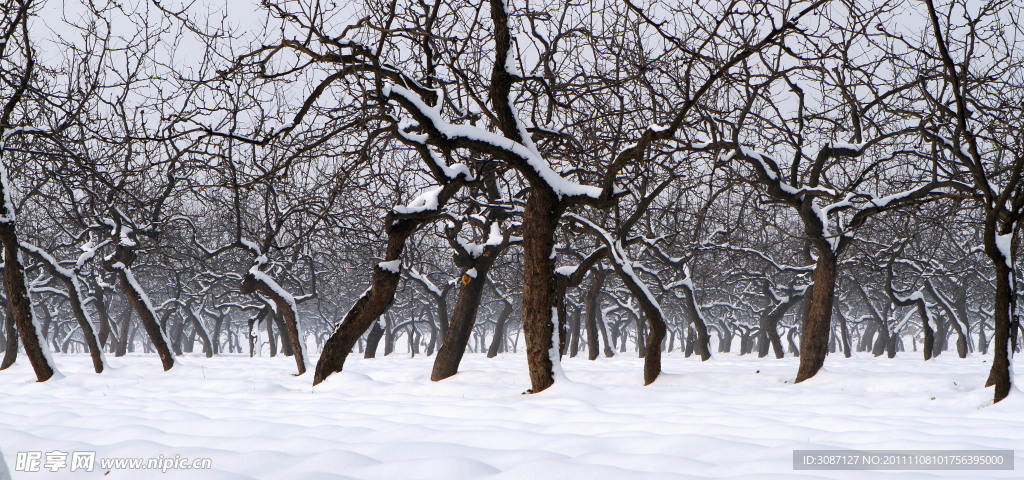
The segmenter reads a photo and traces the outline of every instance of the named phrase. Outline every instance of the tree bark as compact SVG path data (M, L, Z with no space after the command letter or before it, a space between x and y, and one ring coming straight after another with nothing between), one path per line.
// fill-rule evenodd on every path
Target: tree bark
M68 291L68 301L74 317L82 331L84 342L91 356L95 373L102 373L104 366L103 352L90 320L85 312L82 293L77 269L65 269L60 266L56 259L41 249L30 244L22 243L22 248L41 260L53 277L60 279ZM50 324L51 316L47 305L42 304L46 317L46 324Z
M491 344L488 350L487 357L492 358L496 356L499 352L498 351L504 340L507 321L511 314L513 307L511 302L505 301L502 311L495 325Z
M111 332L111 320L109 315L109 311L105 302L105 295L103 291L103 286L97 282L93 282L94 290L95 307L100 320L99 331L99 342L101 347L105 347Z
M342 371L347 356L363 334L394 302L394 296L401 278L400 263L397 269L383 269L380 264L375 265L369 289L355 303L330 338L326 341L314 374L313 385L323 382L332 373ZM436 218L441 208L464 184L463 176L444 185L438 196L438 209L421 212L411 215L399 215L393 212L388 214L385 218L388 240L385 258L387 262L399 261L407 239L422 225Z
M115 348L115 357L121 357L125 355L127 350L128 336L131 319L131 313L132 309L129 305L125 304L122 310L117 342Z
M9 310L12 311L20 338L38 381L43 382L51 378L57 372L48 357L48 347L42 339L32 312L32 307L20 254L21 249L18 241L13 218L15 212L9 212L7 206L12 204L6 201L10 193L0 186L0 211L6 219L0 222L0 240L3 244L5 253L4 276ZM6 170L0 172L4 179L3 185L7 186L6 179Z
M278 332L282 332L281 353L286 356L294 356L294 350L292 340L292 336L289 332L289 329L284 320L284 316L279 313L273 316L273 319Z
M803 298L803 294L791 294L786 301L781 302L761 317L759 324L762 338L766 338L769 341L763 341L758 344L758 357L762 358L768 355L769 342L777 359L784 358L784 352L777 329L778 322L787 312L792 306L800 302Z
M18 355L18 347L19 343L13 311L7 307L5 317L6 347L3 360L0 364L0 370L5 370L14 364Z
M968 348L967 336L962 325L967 325L966 317L960 316L959 309L949 303L945 297L935 289L930 280L926 281L925 286L930 294L946 314L949 319L949 323L957 334L956 348L959 358L967 358Z
M827 346L832 314L832 308L837 271L837 258L827 241L817 242L818 258L814 273L813 287L807 316L804 320L800 351L800 363L796 380L797 384L814 376L823 365L827 352Z
M943 353L946 349L948 333L949 333L949 319L944 316L937 316L936 319L937 327L935 332L932 353L933 358L937 357Z
M244 277L239 291L244 294L251 294L258 292L273 301L277 307L277 315L281 315L285 327L286 337L282 337L282 345L288 342L297 366L298 376L306 373L306 365L297 322L296 309L293 298L286 298L277 288L273 288L263 279L259 278L251 272ZM273 320L267 318L268 331Z
M647 349L644 332L644 323L643 314L638 315L634 315L636 344L637 346L638 358L646 358Z
M484 287L486 283L486 274L491 262L475 262L477 273L474 278L464 273L458 299L453 310L447 334L435 357L431 379L436 382L456 374L470 338Z
M368 334L366 341L366 345L364 353L364 358L367 359L375 358L376 352L380 341L384 335L384 329L380 327L379 322L373 323L373 325Z
M581 310L578 308L573 308L573 314L570 326L571 334L571 339L569 348L570 352L570 357L572 358L576 357L579 351L581 323Z
M527 346L527 358L533 394L544 390L553 384L553 364L552 353L558 354L554 343L556 311L554 261L552 254L554 247L554 234L559 220L557 195L548 188L537 185L532 190L526 204L522 222L523 227L524 276L522 298L522 310L523 328Z
M456 251L454 258L455 264L465 272L462 276L458 299L452 313L448 331L435 358L431 377L431 381L439 381L456 374L462 358L466 350L473 328L484 288L487 283L487 276L494 263L509 244L510 232L506 232L500 243L484 245L481 253L477 256L466 249L457 239L458 231L461 227L461 221L457 221L458 227L447 230L448 241ZM491 221L498 222L501 218L492 216ZM491 223L491 228L497 228L498 223Z
M587 335L588 359L592 361L596 359L599 355L600 344L598 340L598 317L600 314L600 298L599 298L605 277L605 270L596 267L593 271L593 278L591 287L586 296L586 320L585 320ZM607 335L605 332L605 348L608 349Z
M215 319L214 331L213 333L212 340L213 354L218 354L222 353L219 340L222 329L224 316L218 313ZM230 332L228 338L229 350L231 349L230 342Z
M153 313L145 294L138 289L132 273L127 266L117 267L113 266L109 268L118 274L123 293L130 301L160 358L164 371L170 370L174 365L174 359L167 342Z
M638 301L650 330L644 341L643 336L643 320L637 316L637 338L638 348L642 353L644 360L644 377L645 385L649 385L655 381L661 372L661 344L666 334L666 327L660 306L656 305L646 294L639 284L634 281L632 275L627 275L619 261L612 260L611 264L625 286Z
M156 319L153 308L148 297L136 280L132 271L131 267L136 257L133 247L139 243L134 228L127 228L123 225L124 219L118 214L116 218L116 226L113 231L116 243L115 252L103 261L103 265L106 270L117 274L123 293L132 305L138 316L161 360L164 371L170 370L174 365L173 355L161 328Z
M838 307L833 309L834 312L838 313L838 315L840 322L844 355L847 358L851 358L852 354L851 349L851 343L847 320Z
M102 373L104 369L103 354L99 341L92 327L92 323L87 316L81 301L81 293L78 288L78 282L64 279L64 282L69 291L69 301L74 315L81 329L92 359L95 373Z
M993 361L989 376L986 382L986 387L995 386L994 402L998 402L1008 396L1012 383L1010 367L1012 345L1010 343L1011 315L1010 315L1012 295L1011 283L1013 271L1006 265L1006 261L1002 258L993 258L996 274L996 288L994 302L994 334L991 345L993 349Z
M385 312L384 316L385 318L385 325L384 336L385 348L384 355L387 356L394 352L396 336L395 331L395 325L389 312Z
M195 332L200 338L204 345L203 352L207 358L212 358L214 349L211 340L200 321L195 315L192 309L192 305L190 301L189 303L183 305L186 314L193 327Z
M687 315L693 323L694 329L697 335L697 344L694 350L700 354L702 361L706 361L711 358L710 347L710 338L708 332L708 328L703 318L700 313L699 308L696 304L695 295L692 288L688 285L684 285L684 302L686 306Z

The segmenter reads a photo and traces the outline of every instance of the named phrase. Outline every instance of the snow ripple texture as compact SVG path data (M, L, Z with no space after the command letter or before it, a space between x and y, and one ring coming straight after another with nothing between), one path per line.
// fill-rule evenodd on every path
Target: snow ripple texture
M0 450L14 479L102 478L219 479L674 479L707 478L754 479L833 478L1020 478L1024 459L1024 394L1015 390L1003 403L991 405L992 390L983 388L991 357L973 356L964 361L947 354L929 362L905 356L891 360L861 355L849 360L830 356L823 371L810 381L793 386L798 359L771 360L721 353L707 363L672 352L664 357L664 373L653 386L642 387L642 360L633 353L594 362L565 358L562 364L569 380L537 395L521 395L530 383L523 354L509 354L486 360L482 354L466 354L459 375L438 383L429 382L432 358L397 356L366 360L351 355L345 370L314 389L309 374L294 378L292 359L225 355L210 359L186 355L170 372L162 373L156 356L111 357L109 372L96 376L86 355L55 355L64 379L38 384L24 360L0 374ZM1017 471L957 472L944 471L880 472L792 471L792 449L1015 449ZM170 470L166 473L124 470L84 472L14 472L17 451L97 451L97 458L175 456L212 459L212 470Z

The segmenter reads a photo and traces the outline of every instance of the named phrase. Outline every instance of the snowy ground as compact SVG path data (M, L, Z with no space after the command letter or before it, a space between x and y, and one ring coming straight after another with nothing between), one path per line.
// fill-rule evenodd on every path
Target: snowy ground
M63 379L37 384L25 360L0 374L0 450L13 471L18 451L96 451L97 458L176 456L212 459L212 470L145 471L113 470L103 478L330 479L487 479L836 478L1021 478L1024 467L1024 394L1015 391L1005 402L990 406L991 389L982 389L991 357L956 358L947 354L927 364L918 358L830 357L825 370L813 380L793 386L797 359L774 360L720 353L706 363L674 353L664 357L664 374L653 386L642 387L642 362L631 354L595 362L567 358L563 365L570 380L538 395L521 395L529 385L524 355L511 354L488 360L482 354L467 354L460 375L439 383L429 382L432 358L403 356L366 360L352 358L345 371L313 389L310 376L293 377L294 363L290 358L186 357L169 373L161 373L156 356L111 357L112 371L93 375L87 356L56 356ZM962 472L845 472L792 470L793 449L1016 449L1016 471ZM97 465L94 472L12 472L14 479L98 478L108 473ZM1017 372L1024 372L1024 362L1017 360Z

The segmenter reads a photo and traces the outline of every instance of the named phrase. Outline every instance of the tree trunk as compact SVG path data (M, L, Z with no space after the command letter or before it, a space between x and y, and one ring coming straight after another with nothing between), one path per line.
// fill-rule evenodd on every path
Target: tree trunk
M922 308L926 308L923 301L919 303L918 308L923 320L923 324L922 328L923 332L923 356L926 361L931 359L932 357L935 346L935 334L930 322L928 320L927 312L920 311Z
M434 361L431 380L436 382L456 374L473 329L477 312L481 299L483 290L487 280L487 275L491 262L485 261L490 257L481 257L473 268L477 271L475 277L466 274L462 275L462 286L452 314L447 334L441 347L438 351Z
M877 330L879 334L872 349L873 356L877 357L886 352L886 348L889 342L890 336L887 326L884 321L876 317L876 321L878 322L878 326Z
M935 332L935 336L933 346L932 357L938 357L942 352L946 350L946 346L949 327L949 319L943 316L936 317L937 329Z
M834 312L838 313L840 323L844 356L847 358L851 358L852 354L851 349L851 343L847 320L846 318L838 308L834 308Z
M834 291L837 273L837 259L835 255L827 241L818 242L818 259L815 269L810 304L804 319L801 345L800 364L796 380L797 384L814 376L823 365L827 352L827 346L831 322Z
M610 343L609 341L608 326L604 319L603 313L599 309L598 313L601 313L600 317L595 320L598 325L598 328L601 334L601 338L604 348L604 353L607 358L611 358L615 355L614 348L614 338Z
M273 321L281 339L281 353L286 356L294 356L294 349L292 339L293 335L289 333L289 329L284 319L283 315L281 315L279 310L277 314L273 316Z
M591 287L586 296L586 321L588 356L589 360L595 360L599 355L599 350L600 344L598 340L598 315L600 315L600 298L599 298L605 277L605 270L598 268L593 270L594 273ZM607 334L602 327L602 332L605 336L604 343L606 351L609 350L607 338Z
M430 339L427 345L427 350L426 355L428 356L433 355L435 349L439 341L439 329L432 312L427 308L426 314L428 321L428 325L430 329Z
M934 287L930 281L926 281L925 285L928 291L945 313L949 320L946 324L944 331L948 331L948 327L952 326L957 334L956 348L959 358L966 358L968 351L968 344L967 340L968 336L961 324L968 325L966 317L959 314L959 309L954 305L950 305L946 298L939 293ZM966 296L964 296L964 303L966 300Z
M527 358L533 394L544 390L553 384L554 362L559 360L551 358L552 354L557 354L556 333L554 322L556 316L554 260L552 254L554 247L554 234L560 217L557 211L558 201L556 194L548 188L535 185L526 204L522 222L523 233L524 275L522 297L522 312L523 326L527 347Z
M636 347L638 354L638 358L645 358L646 354L646 345L644 333L643 316L641 315L634 315L635 331Z
M499 353L498 351L504 340L507 319L508 319L512 312L513 307L511 302L505 301L502 311L495 325L491 344L488 350L487 358L493 358Z
M686 285L684 289L684 302L686 306L687 314L693 323L697 336L697 344L694 349L700 354L702 361L706 361L711 358L710 347L710 338L708 332L708 328L702 316L696 303L695 293L689 285Z
M39 306L40 306L43 312L41 325L40 328L40 332L41 338L44 344L50 339L50 333L52 321L52 316L48 306L44 300ZM60 351L57 341L57 332L54 332L54 336L52 340L55 350Z
M395 344L396 336L393 322L390 314L386 312L385 315L385 329L384 334L385 350L384 355L386 356L393 353Z
M131 321L131 314L132 310L129 305L125 304L122 311L121 316L117 342L115 353L115 357L123 357L126 353L129 334L129 329Z
M99 331L99 342L101 347L105 347L109 336L111 332L111 320L109 315L109 311L105 302L105 297L102 286L94 282L94 291L95 309L100 320Z
M173 355L156 319L148 299L135 279L133 274L127 264L123 264L119 267L114 264L107 268L118 274L123 293L130 301L160 358L164 371L170 370L174 365Z
M251 358L255 356L258 343L257 340L259 339L258 324L266 318L270 311L269 306L264 306L256 316L251 317L248 321L248 336L250 356ZM256 331L254 335L254 327Z
M996 272L996 288L994 302L994 337L991 344L994 356L989 376L986 382L986 387L995 385L994 402L998 402L1008 396L1012 384L1011 365L1011 319L1012 271L1007 265L1006 259L1000 258L992 258Z
M645 359L644 366L644 375L645 385L649 385L655 381L661 372L661 344L666 334L666 327L660 306L647 296L645 291L634 279L633 274L627 275L624 267L615 255L611 255L613 267L623 283L640 304L642 313L651 330L644 340L644 319L638 315L635 317L636 325L637 344L641 357Z
M777 359L784 358L784 353L780 338L778 334L778 323L792 306L798 303L803 299L803 295L792 294L787 300L780 303L760 318L759 326L761 330L759 333L762 339L758 346L758 357L762 358L768 355L769 342ZM762 341L766 338L769 341Z
M138 331L137 327L133 325L130 329L130 333L126 343L127 343L127 351L134 354L135 348L134 339ZM149 351L149 344L144 342L143 344L145 352L148 353Z
M104 362L102 348L89 320L83 306L81 293L77 279L65 279L61 277L67 287L69 294L69 300L74 316L82 330L83 336L92 358L95 373L102 373L104 369Z
M796 328L793 328L788 332L787 337L790 353L797 357L801 356L800 355L800 351L794 339L798 332Z
M685 337L685 345L684 354L685 358L689 358L693 354L695 350L696 344L695 338L696 334L692 326L687 326L687 334Z
M731 352L731 345L735 335L731 325L729 324L727 320L723 318L718 319L719 326L718 331L720 335L720 340L718 350L720 352L727 353Z
M570 325L571 335L571 339L569 348L570 350L570 358L576 357L579 351L580 342L581 318L581 309L574 307L573 312L572 321Z
M20 253L20 245L17 238L14 221L14 212L7 212L8 208L4 206L0 207L3 211L4 220L0 222L0 240L3 244L5 253L4 276L9 310L12 311L20 338L38 381L42 382L51 378L56 372L48 353L48 347L41 337L36 320L34 318ZM12 205L6 201L11 192L7 192L5 188L0 188L0 200L4 201L3 205ZM0 173L4 178L3 187L7 187L5 170Z
M985 356L988 352L988 340L985 333L985 327L986 323L984 317L983 317L978 320L978 349Z
M215 319L214 331L212 339L213 354L218 354L222 353L219 340L222 329L224 316L219 314ZM230 340L230 335L229 333L228 338L229 351L231 349Z
M15 324L16 324L12 310L7 308L5 316L6 348L3 360L0 364L0 370L5 370L14 364L18 355L18 335Z
M426 220L434 218L435 214L426 219L399 219L393 212L385 217L385 225L388 225L388 241L385 264L390 266L386 269L379 264L374 265L374 270L369 289L354 303L343 320L325 344L314 373L313 384L317 385L333 373L342 371L346 357L361 337L393 303L398 284L401 278L400 269L400 259L406 241ZM440 200L448 198L455 192L446 193L453 184L448 184L438 196ZM398 262L397 268L390 268L391 262Z
M186 338L182 349L184 353L192 353L194 350L194 344L196 336L196 329L193 327L189 332Z
M189 303L183 306L186 314L193 327L195 333L198 334L204 345L203 352L207 358L211 358L214 352L214 348L209 337L199 319L195 315L193 311L191 301Z
M280 316L285 328L280 330L286 332L286 336L282 336L283 351L286 343L295 359L299 376L307 371L302 345L302 341L297 318L296 306L292 297L281 289L278 285L269 285L274 281L264 275L260 278L250 272L243 279L240 289L241 293L246 294L260 293L274 302L277 307L274 322ZM272 320L268 318L267 323L269 333Z
M437 303L438 325L441 343L445 337L446 338L449 326L449 316L448 314L446 297L449 291L452 287L452 284L447 284L442 290L442 294L437 299ZM440 344L435 344L435 349L440 349Z
M364 353L364 358L367 359L375 358L376 351L380 341L384 334L384 329L380 326L378 321L372 327L366 339L366 345Z

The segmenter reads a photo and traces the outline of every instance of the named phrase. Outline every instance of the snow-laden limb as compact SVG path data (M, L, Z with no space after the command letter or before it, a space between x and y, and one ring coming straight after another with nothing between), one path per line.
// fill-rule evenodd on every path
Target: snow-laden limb
M419 273L416 268L408 268L408 275L419 282L432 293L438 297L443 296L441 289L439 288L431 281L426 276Z
M915 311L912 309L905 314L903 318L892 330L891 335L895 335L898 336L906 326L914 315ZM932 320L929 315L928 321L931 322Z
M106 368L107 364L104 353L97 335L98 327L93 320L87 313L84 307L91 299L85 299L82 294L83 290L78 273L79 269L84 262L83 257L91 258L97 247L91 249L83 247L86 251L80 258L73 269L62 268L58 261L46 251L36 246L26 242L21 242L21 248L43 260L52 273L60 278L68 289L67 293L54 289L49 289L54 292L67 297L70 302L74 315L82 331L94 361L94 370L98 373L102 373Z
M258 292L270 298L277 311L283 316L291 345L298 369L298 375L302 375L310 369L304 350L304 333L298 318L298 311L296 298L269 275L260 269L269 262L266 255L261 253L260 249L253 243L240 238L240 243L255 251L258 255L243 281L240 291L250 294Z
M380 269L396 274L400 273L401 265L401 260L399 259L390 261L380 262L377 264Z
M157 310L153 305L148 295L136 278L130 267L119 261L107 264L107 268L120 274L123 281L126 282L126 287L130 289L130 294L136 297L138 301L144 308L146 312L140 312L140 318L143 314L147 314L151 319L157 318ZM167 336L165 331L157 326L155 329L147 328L147 332L151 335L155 333L159 336L165 346L172 344ZM173 357L166 363L173 365ZM165 368L165 370L169 369L170 367Z
M547 162L537 152L531 141L528 146L501 135L488 131L483 128L470 125L453 124L444 119L438 107L429 107L418 94L399 85L389 83L384 90L384 96L394 99L401 99L400 103L407 108L414 117L418 117L420 125L429 131L433 130L441 138L434 141L451 142L454 146L477 147L484 147L488 150L498 150L528 165L553 191L561 197L585 196L595 199L600 198L601 188L582 185L569 181L554 171Z
M853 156L861 154L866 146L870 145L870 142L854 143L836 142L832 142L830 146L832 149L841 150L846 150L852 152L845 156Z
M587 219L575 214L567 214L566 218L574 220L584 225L590 229L601 238L605 246L609 248L609 257L615 264L620 266L623 272L641 291L646 299L657 309L661 312L661 307L655 295L651 292L646 284L634 271L634 265L626 253L621 242L617 240L606 230Z
M41 287L31 286L29 289L30 292L34 294L41 293L48 293L56 295L65 298L69 298L68 293L58 289L51 287L47 287L45 286Z
M578 265L570 265L568 266L564 266L556 268L555 271L556 275L567 277L571 277L578 269Z
M616 239L605 229L585 218L575 214L567 214L566 217L576 221L583 225L596 235L607 249L607 256L612 262L613 267L631 294L640 304L644 312L650 327L650 331L647 341L644 372L645 386L653 383L661 372L661 365L660 346L666 331L664 320L665 316L660 304L645 282L635 272L633 263L628 256L620 239Z
M774 268L781 272L789 271L796 272L809 272L814 270L814 265L797 266L780 263L775 260L763 252L751 248L734 246L728 243L718 244L709 242L701 243L698 248L705 249L720 249L728 251L748 253L757 256L769 264ZM687 259L683 258L670 258L666 257L674 263L685 263ZM653 244L647 244L653 247Z
M433 149L428 146L429 137L426 135L413 133L409 131L420 126L410 119L404 118L399 121L397 129L398 135L408 142L413 143L417 143L424 146L424 150L428 153L424 160L428 162L428 168L433 171L441 172L443 178L437 180L445 180L450 181L462 177L467 181L472 181L476 179L469 167L461 163L455 163L451 166L447 165L446 161Z

